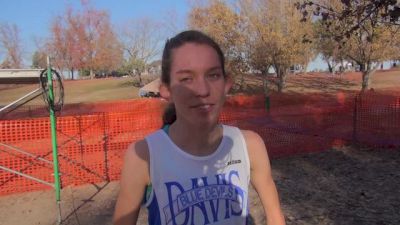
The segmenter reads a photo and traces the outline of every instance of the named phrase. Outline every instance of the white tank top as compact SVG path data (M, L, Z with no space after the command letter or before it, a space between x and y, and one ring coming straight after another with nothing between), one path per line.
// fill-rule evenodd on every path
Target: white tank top
M216 151L208 156L195 156L187 153L174 144L165 131L159 130L146 137L150 155L150 172L152 187L152 191L146 204L148 208L150 225L203 225L207 224L220 225L246 225L248 214L248 187L250 179L250 165L245 141L239 128L223 125L223 138Z

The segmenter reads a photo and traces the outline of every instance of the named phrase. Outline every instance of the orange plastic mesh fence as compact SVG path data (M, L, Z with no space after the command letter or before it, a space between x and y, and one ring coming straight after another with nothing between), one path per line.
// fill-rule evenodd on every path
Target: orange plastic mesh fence
M220 118L221 122L256 131L263 137L271 157L280 157L301 153L322 151L337 145L355 142L376 147L400 147L400 97L384 94L370 93L360 96L353 93L339 93L334 96L287 94L275 94L271 96L271 108L268 113L265 109L265 100L263 96L237 96L229 98ZM74 113L72 106L65 106L67 112L57 118L57 137L62 186L86 184L119 179L123 155L129 144L161 127L161 117L165 103L158 99L142 100L84 105L79 105ZM37 118L0 121L0 166L8 168L40 179L49 183L53 182L52 150L49 118ZM40 183L0 169L0 195L51 188ZM82 112L89 113L84 116Z
M166 102L160 99L135 99L133 100L125 100L108 102L86 103L76 103L72 104L64 105L61 112L57 112L57 116L85 115L96 113L105 112L119 112L142 111L146 111L151 110L158 109L166 103ZM47 117L49 113L48 114L47 106L43 105L24 105L6 114L0 114L0 119L13 119L30 118L34 118Z
M46 181L53 181L51 176L53 169L51 162L51 143L49 139L50 134L49 125L50 127L49 119L43 118L33 120L0 121L0 144L0 165ZM32 181L20 176L1 170L0 171L0 192L3 194L9 193L43 189L46 186L35 181ZM32 155L22 154L21 150Z
M393 96L385 94L370 93L360 96L358 96L355 102L356 106L354 130L354 141L366 145L377 147L395 148L400 146L400 97Z

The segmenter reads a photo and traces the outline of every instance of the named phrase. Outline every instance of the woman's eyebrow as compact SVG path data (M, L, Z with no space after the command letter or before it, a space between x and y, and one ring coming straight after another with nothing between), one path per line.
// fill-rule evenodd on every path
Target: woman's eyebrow
M177 74L191 74L195 73L195 72L189 69L182 69L175 72ZM223 69L219 66L214 66L216 67L212 67L206 70L208 71L205 72L210 72L218 70L222 70Z
M216 67L211 67L211 68L206 71L209 72L210 72L218 70L222 70L221 66L214 66Z
M174 73L178 74L190 74L194 73L192 70L188 69L181 69L183 70L179 70Z

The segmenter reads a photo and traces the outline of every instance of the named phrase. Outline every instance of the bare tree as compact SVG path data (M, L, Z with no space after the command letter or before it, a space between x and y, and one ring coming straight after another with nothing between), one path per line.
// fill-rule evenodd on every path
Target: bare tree
M120 34L120 40L124 49L126 57L126 66L128 71L131 76L138 76L139 80L139 86L143 86L142 77L142 73L146 71L148 64L160 53L162 37L162 29L161 25L157 22L146 18L142 18L144 19L133 20L123 25Z
M0 24L0 42L2 49L4 49L5 54L5 58L1 65L2 68L21 68L22 66L22 50L21 41L19 35L19 31L18 27L14 24L13 25L5 24Z
M163 17L163 21L161 23L162 26L165 27L167 33L175 34L179 32L181 29L179 26L178 21L180 21L179 15L178 14L176 10L168 10Z

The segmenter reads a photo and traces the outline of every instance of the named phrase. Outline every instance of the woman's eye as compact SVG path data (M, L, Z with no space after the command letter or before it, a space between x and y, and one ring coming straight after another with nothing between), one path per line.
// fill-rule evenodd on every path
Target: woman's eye
M216 80L220 78L221 76L221 74L219 73L211 73L213 74L209 74L208 77L208 78L212 80Z
M191 82L192 80L192 78L190 77L183 77L185 78L181 78L180 81L181 82L188 83L186 82Z

